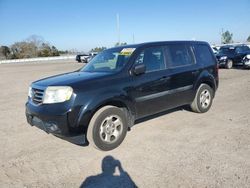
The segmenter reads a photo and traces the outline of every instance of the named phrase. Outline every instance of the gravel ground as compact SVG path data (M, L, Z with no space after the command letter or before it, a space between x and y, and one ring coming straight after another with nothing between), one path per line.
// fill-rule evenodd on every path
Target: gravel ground
M198 114L182 109L177 109L170 113L166 113L161 116L155 117L139 123L130 131L120 147L110 152L102 152L89 147L78 146L50 135L36 128L29 126L26 122L24 105L26 100L29 83L37 79L47 76L75 70L83 65L72 62L54 63L10 64L0 65L0 84L1 88L0 97L0 149L0 187L121 187L175 187L250 187L250 71L244 70L220 70L220 86L210 112L203 114Z

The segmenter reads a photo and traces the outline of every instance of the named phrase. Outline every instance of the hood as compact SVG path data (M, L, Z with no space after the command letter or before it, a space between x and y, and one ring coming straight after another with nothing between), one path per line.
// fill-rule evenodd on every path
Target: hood
M54 76L38 80L32 83L38 86L44 87L51 86L70 86L78 82L86 81L95 79L106 76L106 75L110 75L112 73L102 72L69 72L71 73L67 73Z

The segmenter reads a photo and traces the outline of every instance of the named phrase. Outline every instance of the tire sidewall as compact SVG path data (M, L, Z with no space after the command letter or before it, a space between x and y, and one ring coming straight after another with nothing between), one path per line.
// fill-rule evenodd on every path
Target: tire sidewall
M111 107L106 109L97 116L93 123L94 123L93 126L92 139L94 143L94 144L98 149L106 151L111 150L117 147L121 144L125 137L127 132L127 128L128 122L125 113L122 109L115 107ZM123 125L123 129L121 134L117 141L116 141L113 143L107 143L102 140L101 140L99 132L100 131L100 127L104 119L111 115L118 115L121 120Z
M206 84L202 84L197 94L197 105L200 112L203 113L207 112L211 107L212 105L214 94L213 89L209 86ZM211 99L210 98L210 103L208 107L207 108L203 108L200 103L200 96L201 94L205 89L209 91Z
M227 69L231 69L233 66L233 62L230 58L227 62L226 67ZM228 65L231 64L230 66Z

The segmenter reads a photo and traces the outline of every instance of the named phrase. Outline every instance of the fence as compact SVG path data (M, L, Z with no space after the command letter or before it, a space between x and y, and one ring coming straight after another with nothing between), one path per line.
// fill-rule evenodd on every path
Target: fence
M31 62L41 62L46 61L61 60L71 60L75 59L76 56L74 55L71 55L67 56L62 56L50 57L46 57L32 58L20 59L4 60L0 60L0 64L15 63Z

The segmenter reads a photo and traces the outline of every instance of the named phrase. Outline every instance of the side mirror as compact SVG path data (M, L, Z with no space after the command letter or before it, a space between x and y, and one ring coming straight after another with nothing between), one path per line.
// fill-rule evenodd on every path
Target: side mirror
M137 64L139 65L135 65L133 68L133 74L138 75L144 74L146 72L146 68L145 64Z

